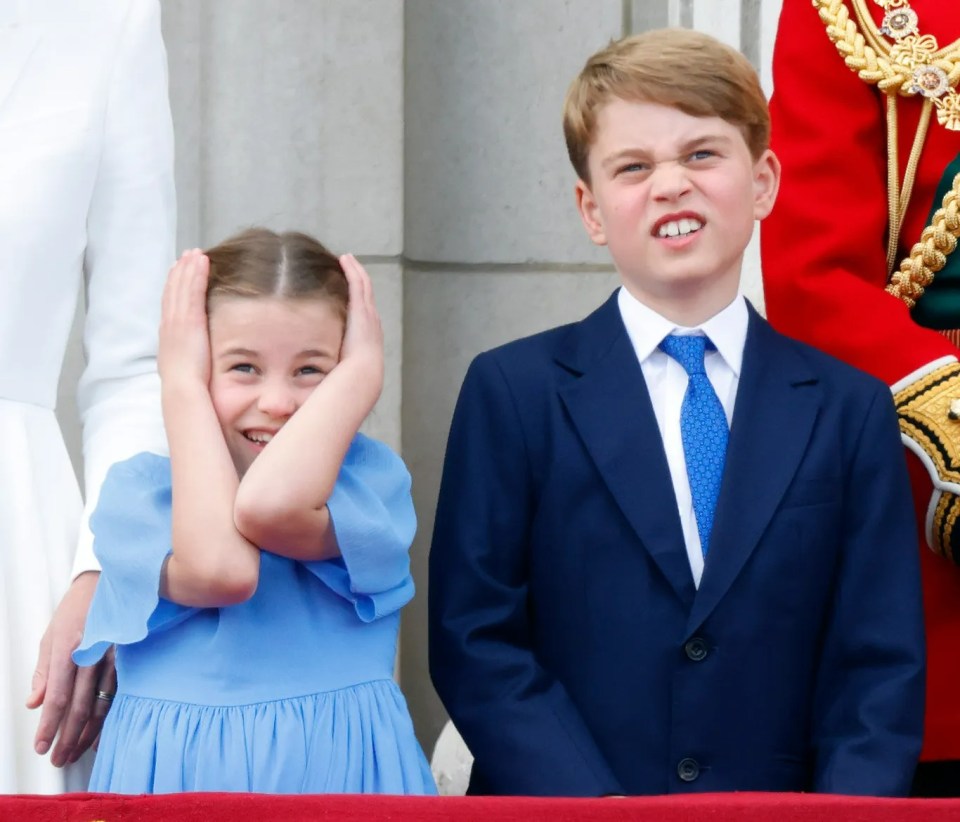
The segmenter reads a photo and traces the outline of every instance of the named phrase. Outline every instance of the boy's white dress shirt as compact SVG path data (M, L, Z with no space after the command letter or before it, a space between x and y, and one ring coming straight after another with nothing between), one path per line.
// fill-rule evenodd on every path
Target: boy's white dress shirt
M685 543L694 583L698 588L703 573L704 561L693 506L680 430L680 412L689 377L677 361L659 349L660 342L668 335L706 334L717 350L707 350L705 358L705 371L724 408L728 425L732 420L748 324L748 313L744 297L740 294L724 309L695 329L678 326L638 300L624 288L618 293L618 304L627 332L638 358L655 413L669 468Z

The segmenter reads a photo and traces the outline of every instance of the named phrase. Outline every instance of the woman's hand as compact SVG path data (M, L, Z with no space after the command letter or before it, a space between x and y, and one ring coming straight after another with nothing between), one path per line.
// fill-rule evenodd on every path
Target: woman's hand
M352 254L346 254L339 258L349 286L349 302L344 339L341 350L340 364L353 363L361 367L367 384L377 398L382 390L384 375L384 345L381 321L375 305L372 286L368 273Z
M209 272L209 260L198 248L185 252L170 270L163 295L159 341L158 364L162 383L166 386L171 384L190 385L201 384L206 390L210 377L210 349L206 300L206 295Z
M116 691L116 677L112 651L97 665L78 669L70 656L82 639L84 624L100 572L86 572L75 579L59 604L42 639L30 694L27 701L27 708L42 708L35 739L35 751L44 755L52 746L51 761L57 768L74 761L96 740L110 704L110 700L96 697L97 693L112 694Z

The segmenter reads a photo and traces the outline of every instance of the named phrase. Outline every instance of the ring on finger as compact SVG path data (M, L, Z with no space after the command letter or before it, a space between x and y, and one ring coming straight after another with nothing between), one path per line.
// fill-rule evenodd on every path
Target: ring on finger
M112 702L116 694L100 690L99 690L96 693L96 699L104 701L108 703Z

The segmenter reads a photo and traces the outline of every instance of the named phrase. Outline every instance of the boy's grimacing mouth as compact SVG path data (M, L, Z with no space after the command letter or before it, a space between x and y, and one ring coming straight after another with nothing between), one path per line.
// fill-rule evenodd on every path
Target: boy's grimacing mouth
M660 239L686 236L702 229L706 222L704 216L692 211L684 211L665 215L657 220L651 230L651 235Z

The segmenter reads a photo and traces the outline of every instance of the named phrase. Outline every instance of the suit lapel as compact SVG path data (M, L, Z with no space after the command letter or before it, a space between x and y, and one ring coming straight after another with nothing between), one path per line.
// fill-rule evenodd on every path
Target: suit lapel
M749 326L728 447L727 459L708 556L687 626L689 635L695 632L725 595L756 547L794 476L808 444L820 406L821 394L815 375L786 339L777 333L751 309Z
M560 389L561 398L581 439L613 497L655 563L680 599L689 607L695 591L683 540L676 502L656 419L640 366L621 319L615 293L600 309L572 329L557 360L566 368L580 374L580 378Z
M39 28L22 20L17 2L0 2L0 109L2 107L41 38Z

